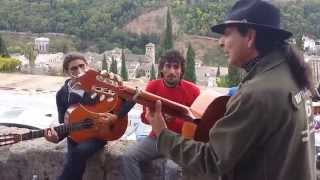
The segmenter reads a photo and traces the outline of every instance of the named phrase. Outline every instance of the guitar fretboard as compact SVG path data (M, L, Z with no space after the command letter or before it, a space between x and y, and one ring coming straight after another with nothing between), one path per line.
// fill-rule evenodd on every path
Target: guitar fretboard
M92 123L92 121L90 120L85 120L83 121L78 123L70 124L72 125L66 124L60 125L53 128L57 131L58 134L67 134L73 131L75 131L91 127ZM45 132L45 130L43 129L41 130L37 130L28 132L21 135L21 140L26 140L43 137Z

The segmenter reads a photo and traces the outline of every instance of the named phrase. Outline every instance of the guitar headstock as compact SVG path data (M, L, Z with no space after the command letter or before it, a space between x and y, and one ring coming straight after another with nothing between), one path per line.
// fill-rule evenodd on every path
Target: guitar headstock
M3 146L17 143L22 140L20 139L22 138L20 134L2 134L4 135L0 135L0 146Z
M122 82L121 77L115 74L104 71L99 72L89 69L86 73L79 77L77 83L80 87L82 89L86 91L87 92L91 92L92 94L92 98L95 98L98 94L100 97L100 101L106 99L111 102L112 101L116 98L117 94L116 93L118 89L122 86Z
M117 86L122 86L122 84L123 82L121 77L117 74L115 74L111 72L108 73L107 71L103 70L100 72L100 76L98 76L99 79L103 81L114 85Z

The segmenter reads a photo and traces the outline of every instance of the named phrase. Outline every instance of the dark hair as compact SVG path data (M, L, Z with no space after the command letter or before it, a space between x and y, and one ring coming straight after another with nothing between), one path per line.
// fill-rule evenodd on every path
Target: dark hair
M183 76L185 71L185 60L184 58L179 51L175 50L168 50L165 54L160 57L159 65L158 67L158 71L161 78L163 77L161 71L163 68L165 63L178 63L181 67L181 75L180 79L182 79Z
M299 88L304 89L306 88L312 92L310 93L314 93L314 86L312 80L312 76L310 67L304 60L303 56L291 45L286 42L285 39L281 39L274 33L248 26L249 25L237 25L236 27L241 35L245 35L249 30L251 28L256 30L256 34L255 47L260 55L258 56L263 56L274 50L278 49L284 54L285 58L288 63L290 70Z
M88 64L86 58L84 57L85 56L79 53L69 53L65 55L63 62L63 71L64 73L67 72L69 64L73 61L79 59L83 60L86 63L84 64Z

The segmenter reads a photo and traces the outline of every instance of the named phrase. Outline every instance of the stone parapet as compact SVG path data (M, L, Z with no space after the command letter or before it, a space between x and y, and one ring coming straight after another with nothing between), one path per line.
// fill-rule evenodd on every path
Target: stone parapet
M66 152L66 139L58 144L55 144L48 142L43 138L36 139L20 142L16 144L4 146L0 147L0 180L32 180L33 175L37 175L39 180L54 180L61 173ZM134 141L114 141L107 144L105 148L97 153L88 161L86 171L83 180L120 180L124 179L121 169L122 167L122 163L120 159L121 154L123 153L130 144L135 143ZM185 180L200 179L191 176L183 175L181 168L176 168L175 166L171 166L172 162L164 159L158 159L142 165L142 171L145 180ZM7 132L14 131L0 126L0 134L3 134ZM166 173L168 168L174 168L176 169L175 174L170 174ZM18 131L22 132L20 129Z

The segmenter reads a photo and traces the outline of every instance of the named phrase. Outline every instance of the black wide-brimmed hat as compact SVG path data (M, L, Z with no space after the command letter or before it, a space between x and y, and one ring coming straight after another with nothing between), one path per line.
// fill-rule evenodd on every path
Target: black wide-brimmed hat
M284 30L280 28L280 10L276 7L270 3L262 0L238 0L228 13L223 23L211 27L211 31L218 33L223 34L225 29L227 25L236 24L242 24L247 25L257 30L259 30L269 34L271 36L282 40L287 39L292 36L291 32Z

